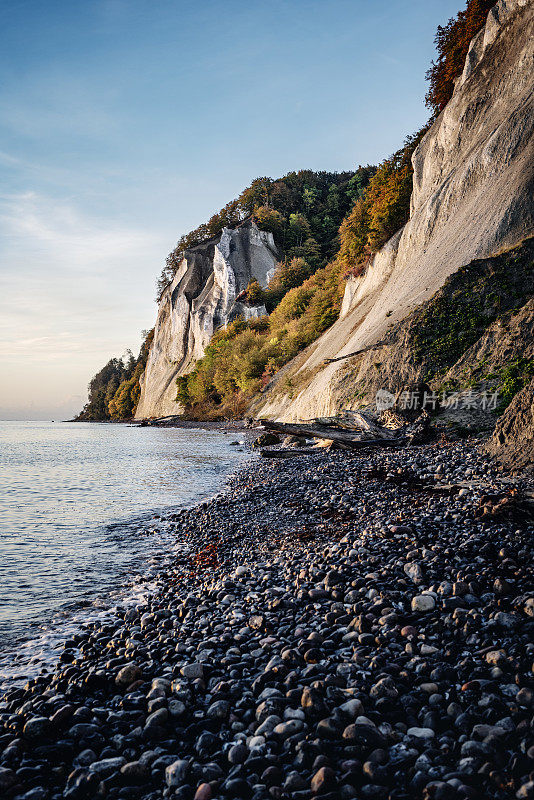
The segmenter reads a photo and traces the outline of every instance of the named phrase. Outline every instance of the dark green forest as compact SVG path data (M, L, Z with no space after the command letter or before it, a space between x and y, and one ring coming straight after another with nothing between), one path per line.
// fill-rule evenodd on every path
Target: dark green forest
M230 202L206 223L180 238L175 248L168 256L157 285L158 298L171 281L187 249L220 234L225 226L233 228L252 215L261 229L272 232L279 249L287 259L297 256L305 257L313 269L323 266L334 256L337 249L338 229L343 219L362 194L375 167L368 166L341 173L319 172L304 170L290 173L278 179L263 177L257 178L234 200Z
M133 416L140 396L140 387L139 380L145 367L154 332L154 329L143 332L143 342L137 359L130 350L121 358L112 358L107 363L90 381L88 389L88 402L76 419L80 421L100 421L126 419Z

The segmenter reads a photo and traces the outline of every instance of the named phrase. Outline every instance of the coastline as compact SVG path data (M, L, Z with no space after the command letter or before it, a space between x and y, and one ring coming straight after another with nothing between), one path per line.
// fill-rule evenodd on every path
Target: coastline
M2 761L0 784L7 797L58 798L193 798L207 800L212 797L311 798L509 797L527 783L534 755L526 737L534 697L528 676L532 661L533 601L529 572L531 522L512 492L521 487L474 449L473 443L453 443L358 454L319 451L305 459L249 460L218 496L169 517L184 550L159 572L144 603L118 612L114 619L93 623L65 643L57 670L8 692L0 704Z
M190 430L213 430L225 432L232 432L241 433L246 432L249 434L260 428L257 425L253 427L246 424L244 420L240 419L220 420L199 420L187 419L180 416L171 417L142 419L138 420L134 418L124 419L94 420L82 420L78 419L64 420L61 422L83 422L93 424L112 424L125 425L135 427L166 427Z
M248 457L242 435L203 430L140 430L122 425L60 425L38 422L1 424L2 455L3 511L0 527L2 554L0 569L0 694L12 676L30 670L32 677L53 664L57 653L54 647L74 633L81 620L99 614L136 593L140 585L161 562L155 559L173 557L175 536L168 534L166 518L182 507L195 505L217 493L226 480Z

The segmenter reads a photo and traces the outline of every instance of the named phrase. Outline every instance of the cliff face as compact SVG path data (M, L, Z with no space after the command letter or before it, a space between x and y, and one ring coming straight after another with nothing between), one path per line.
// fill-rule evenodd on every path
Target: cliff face
M462 76L458 80L453 96L413 155L414 179L410 220L373 258L365 274L347 284L341 317L322 337L282 370L250 410L256 415L290 421L337 413L341 408L357 404L367 387L359 358L343 360L324 366L325 360L378 346L390 331L435 294L450 275L464 265L510 247L534 232L532 195L534 190L532 129L534 125L532 77L534 31L532 5L525 0L500 0L489 13L486 25L472 41ZM379 372L385 358L397 358L400 354L394 351L377 360Z
M177 391L176 378L192 370L195 361L201 357L214 332L240 315L246 318L266 314L264 306L249 306L237 299L253 278L257 279L262 288L266 286L276 266L276 250L272 234L259 230L253 221L249 220L236 229L225 228L221 235L188 250L170 286L164 291L159 306L153 341L144 374L141 379L141 395L136 414L137 419L180 413L180 407L175 400Z

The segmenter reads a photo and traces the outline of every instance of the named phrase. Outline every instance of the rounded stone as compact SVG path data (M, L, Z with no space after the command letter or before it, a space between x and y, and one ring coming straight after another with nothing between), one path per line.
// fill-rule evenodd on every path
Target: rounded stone
M430 595L417 595L412 599L411 604L412 611L420 612L424 613L434 610L436 603L435 599Z
M127 687L142 677L142 670L136 663L130 663L123 667L116 675L115 682L120 686Z
M43 739L50 734L52 726L50 720L46 717L34 717L24 724L23 735L29 739Z

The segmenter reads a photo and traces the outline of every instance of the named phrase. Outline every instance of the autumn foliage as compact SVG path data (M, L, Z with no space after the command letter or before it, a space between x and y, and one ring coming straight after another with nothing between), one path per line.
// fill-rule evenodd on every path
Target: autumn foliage
M286 259L301 255L315 268L323 267L336 253L339 225L365 187L375 168L368 166L341 173L321 171L301 170L289 173L281 178L259 177L243 190L240 195L211 217L208 221L182 237L168 257L157 284L157 295L158 299L174 277L186 250L219 235L224 227L233 228L252 215L260 229L272 232L277 246Z
M455 17L451 18L445 26L438 26L435 41L437 55L426 75L429 82L429 88L425 99L427 105L436 116L441 112L453 94L455 81L462 73L470 42L485 23L487 15L496 0L468 0L465 9L460 11Z
M407 221L409 217L413 170L411 159L414 150L430 126L426 125L420 131L406 138L404 146L389 158L384 160L371 178L365 191L341 225L339 234L340 246L337 258L343 268L345 276L361 274L365 268L371 255L382 247Z
M368 165L351 172L335 173L306 170L292 172L279 179L258 177L234 200L193 231L183 236L169 256L158 283L158 298L172 280L186 250L219 235L224 227L234 227L250 216L262 230L272 232L281 260L267 288L253 279L240 299L254 307L265 306L267 315L247 321L238 319L215 333L204 354L190 374L177 379L177 400L194 418L242 416L252 396L264 387L278 370L338 319L346 277L362 275L370 259L409 219L413 178L412 155L433 120L405 140L401 148L377 167ZM425 102L435 116L444 108L453 93L455 80L461 74L470 42L483 25L494 0L467 0L466 7L436 31L437 56L427 73L429 87ZM139 377L145 365L150 339L146 340L138 359L129 358L128 363L113 358L93 380L89 388L89 401L80 419L118 419L132 414L139 398Z
M80 421L101 421L127 419L134 415L140 396L140 379L145 367L154 334L154 329L143 332L143 341L137 359L130 350L121 358L112 358L91 380L88 387L88 402L76 419Z

